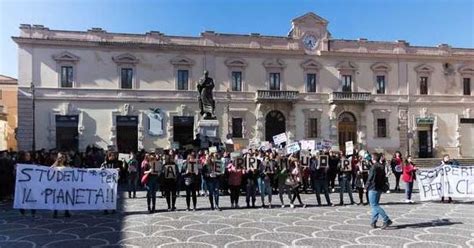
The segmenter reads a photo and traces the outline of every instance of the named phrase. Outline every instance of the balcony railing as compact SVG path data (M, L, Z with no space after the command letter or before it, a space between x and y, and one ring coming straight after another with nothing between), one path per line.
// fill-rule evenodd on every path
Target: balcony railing
M257 90L257 101L297 101L299 92L297 91L289 91L269 90Z
M334 92L330 94L329 101L331 103L337 103L335 102L344 103L344 102L351 103L364 103L369 102L372 100L371 95L371 93L367 92Z

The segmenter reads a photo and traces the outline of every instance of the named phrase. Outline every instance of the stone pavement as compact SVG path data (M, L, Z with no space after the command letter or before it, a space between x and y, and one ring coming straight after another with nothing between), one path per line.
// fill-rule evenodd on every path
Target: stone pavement
M385 230L369 228L370 211L369 206L350 205L331 207L314 207L316 200L314 194L302 194L303 202L310 205L306 208L282 208L278 205L271 209L225 209L221 211L209 211L208 198L198 197L198 212L185 212L185 198L181 197L177 199L178 212L161 211L165 208L165 200L161 198L158 202L159 212L151 215L146 212L145 192L140 192L137 199L122 198L120 211L113 215L104 215L99 211L73 212L72 218L51 219L51 211L39 211L36 218L20 216L17 210L11 210L11 203L0 205L0 247L135 247L271 247L294 246L319 247L474 247L474 204L470 202L460 202L453 204L444 204L431 202L410 204L401 203L404 193L383 194L381 202L394 223L391 228ZM230 206L229 196L221 196L221 207L225 208ZM339 194L334 193L330 196L334 203L338 203ZM278 196L274 195L274 203L279 203ZM240 197L241 204L245 199ZM419 197L415 194L415 201ZM258 196L257 203L261 203Z

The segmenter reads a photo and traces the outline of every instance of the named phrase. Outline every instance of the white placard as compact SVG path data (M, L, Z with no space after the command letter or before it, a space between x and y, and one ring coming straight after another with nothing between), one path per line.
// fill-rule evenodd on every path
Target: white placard
M209 147L209 152L212 153L217 153L217 147L215 146L211 146L213 147Z
M351 155L353 154L354 148L353 141L348 141L346 142L345 143L346 155Z
M129 158L130 160L130 155L127 153L119 153L118 158L118 160L128 162Z
M316 141L314 140L302 140L300 141L301 145L301 149L304 150L314 150L316 147Z
M286 147L287 154L292 154L292 153L300 151L300 146L298 142L295 142L288 144Z
M474 199L474 166L461 166L453 167L449 165L445 165L430 169L417 170L416 174L418 183L421 201L439 200L443 197L466 198Z
M285 142L287 142L287 138L286 133L283 133L273 136L273 140L275 144L275 145L279 145Z
M17 168L16 179L14 209L37 209L60 210L87 210L116 209L117 199L117 191L118 171L115 169L83 169L67 167L50 167L37 165L23 164L18 164Z

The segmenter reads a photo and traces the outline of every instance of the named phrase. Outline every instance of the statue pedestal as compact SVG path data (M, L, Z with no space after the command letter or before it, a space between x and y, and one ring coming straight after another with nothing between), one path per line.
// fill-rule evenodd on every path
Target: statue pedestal
M206 141L205 140L207 136L207 141L209 141L214 142L219 141L219 132L218 134L219 126L219 121L217 120L199 120L201 121L198 121L197 129L198 127L198 132L200 135L201 144Z

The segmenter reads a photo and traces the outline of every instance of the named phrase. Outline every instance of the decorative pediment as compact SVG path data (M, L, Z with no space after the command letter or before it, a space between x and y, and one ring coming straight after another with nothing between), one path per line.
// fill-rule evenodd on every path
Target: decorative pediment
M422 64L420 65L419 65L414 68L417 73L430 74L434 71L434 67L431 66L426 64Z
M345 62L340 62L340 63L336 65L336 68L341 71L354 71L358 69L358 66L354 63L350 61L343 61Z
M372 71L377 72L387 72L391 70L391 66L389 64L382 62L376 62L378 63L374 63L371 67Z
M127 53L123 54L120 55L116 56L115 56L112 58L115 63L120 64L137 64L139 61L134 55Z
M225 61L226 66L231 67L246 67L248 65L246 61L244 59L238 58L230 58Z
M461 66L460 66L458 70L458 72L462 75L474 75L474 65L472 64L465 64Z
M267 59L262 63L264 67L269 68L282 68L286 67L286 65L284 61L280 59Z
M170 63L175 66L191 66L195 64L195 62L191 59L187 57L183 56L178 56L170 60Z
M312 12L309 12L305 14L292 20L293 23L303 23L301 22L310 23L314 23L327 25L328 23L328 21L321 17L317 15Z
M55 61L60 62L75 62L79 61L80 58L77 56L69 52L65 51L62 52L58 54L56 54L52 56Z
M309 59L300 64L300 66L305 70L318 70L322 67L320 63L313 59Z

